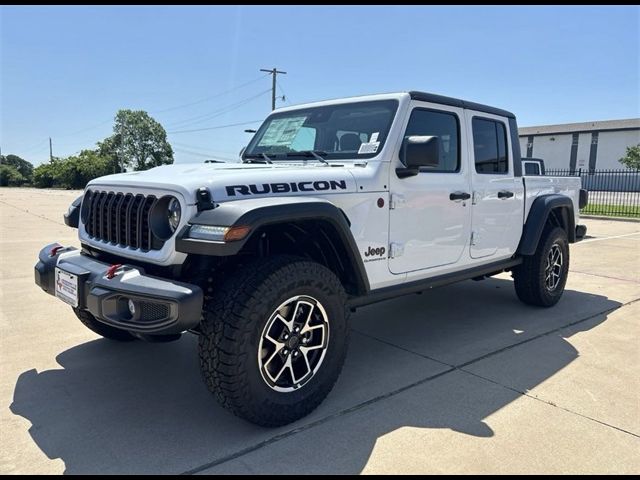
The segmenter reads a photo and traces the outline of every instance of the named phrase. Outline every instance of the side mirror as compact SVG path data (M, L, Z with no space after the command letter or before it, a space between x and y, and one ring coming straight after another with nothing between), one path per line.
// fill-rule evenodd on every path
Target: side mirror
M437 168L440 164L440 139L436 136L410 136L404 139L401 160L405 167L396 169L396 172L400 178L416 175L420 172L420 167Z

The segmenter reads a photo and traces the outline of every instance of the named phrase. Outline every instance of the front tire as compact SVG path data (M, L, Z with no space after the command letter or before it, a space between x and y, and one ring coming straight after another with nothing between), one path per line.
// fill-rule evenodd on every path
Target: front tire
M516 294L521 301L527 304L546 307L551 307L559 301L564 291L567 279L569 267L569 246L566 232L562 228L548 226L543 232L536 251L534 255L523 257L523 263L514 269L513 275Z
M346 294L337 276L322 265L296 257L275 256L258 260L246 265L225 281L205 304L199 341L199 352L201 371L206 385L222 405L236 415L259 425L273 427L287 424L306 416L320 404L332 389L340 373L345 359L348 341L348 315L345 306Z

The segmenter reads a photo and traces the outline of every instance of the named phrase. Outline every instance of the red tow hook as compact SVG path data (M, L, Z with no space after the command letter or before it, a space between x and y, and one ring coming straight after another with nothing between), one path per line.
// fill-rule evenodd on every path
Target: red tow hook
M64 246L57 244L56 246L52 247L49 253L49 256L52 257L56 256L59 250L66 248Z
M106 276L107 279L111 279L114 278L116 271L124 265L121 264L113 264L107 269Z

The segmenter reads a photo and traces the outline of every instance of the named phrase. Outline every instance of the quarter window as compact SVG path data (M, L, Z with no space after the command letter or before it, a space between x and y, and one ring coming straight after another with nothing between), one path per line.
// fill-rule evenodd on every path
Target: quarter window
M506 139L506 129L503 123L487 119L473 118L472 123L476 172L482 174L502 174L508 172L507 142Z
M405 138L409 136L435 136L439 137L440 143L440 164L438 168L432 169L425 169L424 172L455 172L459 171L460 162L459 149L459 132L458 117L452 113L417 108L412 111L405 134ZM400 155L402 159L403 150L401 148Z

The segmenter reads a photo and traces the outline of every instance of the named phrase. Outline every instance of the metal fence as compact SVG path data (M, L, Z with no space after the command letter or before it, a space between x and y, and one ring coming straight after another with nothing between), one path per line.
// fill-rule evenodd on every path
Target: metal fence
M640 170L623 169L611 170L574 170L546 169L545 176L580 176L582 181L582 188L589 191L589 201L587 206L581 210L581 214L587 214L608 216L640 218Z

